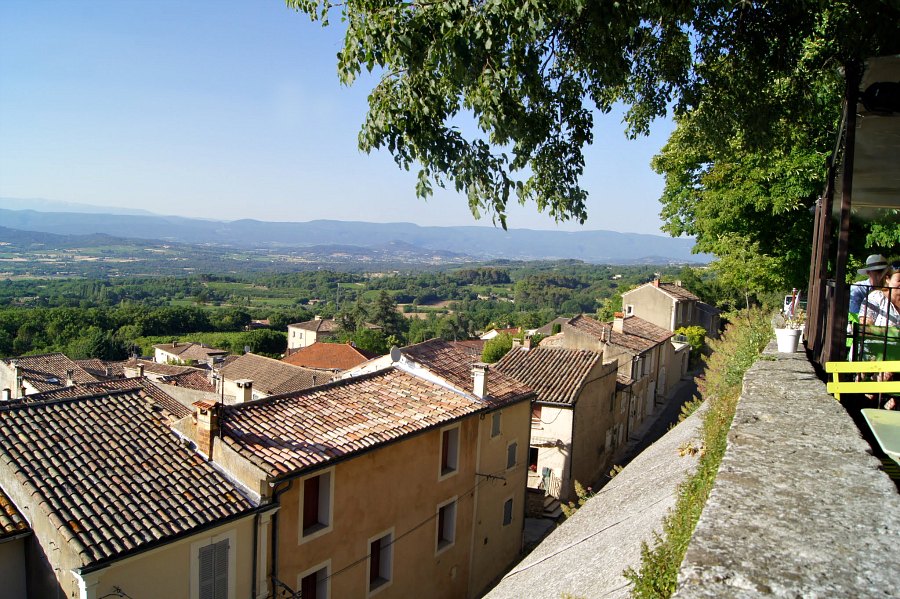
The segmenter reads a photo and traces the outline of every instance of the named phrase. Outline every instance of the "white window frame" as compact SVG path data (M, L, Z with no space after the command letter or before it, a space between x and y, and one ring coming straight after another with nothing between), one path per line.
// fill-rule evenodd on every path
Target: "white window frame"
M394 530L394 526L369 538L366 547L367 554L366 565L366 579L367 597L370 597L391 586L394 580L393 573L393 545L396 540ZM371 561L371 545L373 541L390 536L390 543L387 548L387 577L381 576L382 581L374 589L370 585L369 576ZM381 571L384 571L384 564L381 564Z
M302 583L302 579L311 574L316 573L320 570L325 569L326 573L325 590L325 599L330 599L331 595L331 558L306 570L297 575L296 588L299 593Z
M448 500L437 505L435 513L435 557L452 548L455 544L457 536L458 504L458 496L454 496ZM454 504L452 516L452 539L442 542L442 532L440 528L440 519L439 515L441 510L445 507Z
M199 599L200 573L199 555L200 549L225 540L229 540L228 565L228 584L227 595L228 599L235 599L236 593L237 532L234 528L219 534L203 538L192 543L190 547L190 599Z
M332 531L334 523L334 498L335 476L335 468L331 467L317 472L303 478L299 480L300 485L298 493L298 545L305 543L322 536ZM328 516L328 522L321 527L313 531L308 534L304 534L303 520L304 508L304 487L306 480L319 476L324 476L328 475L327 498L327 503L326 512ZM320 489L320 498L322 491L321 486ZM321 509L321 498L320 500L320 511Z
M630 316L634 314L634 305L632 304L626 304L625 309L625 314L626 316Z
M514 469L518 464L518 444L517 439L513 439L507 443L506 450L506 470L508 471ZM510 465L509 460L509 456L510 448L515 446L514 454L513 455L514 461L512 465Z
M438 438L438 454L439 458L437 466L438 474L438 480L441 481L453 476L459 472L459 467L461 427L459 423L441 428ZM455 431L455 443L451 432L451 435L448 452L448 468L445 472L442 467L443 457L443 438L446 431ZM452 461L453 466L449 466Z
M502 425L501 412L499 410L492 413L491 420L491 432L490 436L492 439L498 437L502 434Z

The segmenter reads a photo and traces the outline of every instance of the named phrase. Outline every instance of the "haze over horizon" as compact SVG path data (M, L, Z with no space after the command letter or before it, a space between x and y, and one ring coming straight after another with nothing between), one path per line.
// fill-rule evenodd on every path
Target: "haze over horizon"
M366 97L375 76L364 76L349 89L338 84L335 55L343 37L339 24L323 29L279 3L161 1L150 3L119 3L103 0L70 3L9 1L0 4L0 198L33 198L149 211L156 214L223 220L251 219L280 222L303 222L322 219L381 223L408 222L424 226L493 226L489 217L474 221L463 195L440 189L426 202L414 196L415 173L399 170L386 150L367 155L357 150L357 134L366 110ZM510 204L509 228L570 231L603 230L661 235L658 199L664 182L648 166L674 127L669 119L657 123L650 137L626 140L619 114L596 115L595 145L587 150L583 187L590 193L587 224L557 223L531 205Z

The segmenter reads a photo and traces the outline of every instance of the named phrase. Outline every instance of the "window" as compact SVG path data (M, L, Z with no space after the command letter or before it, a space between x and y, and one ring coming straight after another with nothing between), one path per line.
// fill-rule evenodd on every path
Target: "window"
M199 563L199 598L204 599L228 599L228 581L229 539L224 540L200 548L198 553Z
M541 418L542 410L540 405L536 405L532 407L532 426L540 429L541 423Z
M625 312L626 316L630 316L633 315L634 311L634 306L630 304L627 304L626 307Z
M392 573L393 531L388 531L377 536L369 541L369 580L368 585L369 593L385 588L391 581Z
M233 530L222 534L205 538L191 544L191 564L190 568L191 584L190 599L234 599L236 582L235 561L234 557L236 550L236 534Z
M456 472L458 468L459 448L459 426L441 430L441 448L440 477L446 477Z
M298 576L300 580L298 585L303 599L328 599L329 593L329 561L303 573Z
M491 437L493 438L499 436L501 432L501 414L499 411L492 414L492 420Z
M457 502L455 496L453 499L443 505L439 506L437 516L437 537L436 550L439 553L453 545L455 541L455 537Z
M529 470L533 472L537 472L538 464L539 449L536 447L529 447Z
M513 441L507 445L507 464L506 466L507 470L512 468L516 466L517 462L517 442Z
M330 531L332 522L333 486L333 469L321 474L304 479L302 483L301 514L301 542Z
M506 526L512 524L513 514L513 499L509 497L504 504L503 513L503 526Z

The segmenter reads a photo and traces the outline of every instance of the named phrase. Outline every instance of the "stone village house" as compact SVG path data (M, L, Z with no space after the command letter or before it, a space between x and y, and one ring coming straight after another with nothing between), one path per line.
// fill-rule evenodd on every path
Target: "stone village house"
M609 469L613 452L623 437L621 432L625 427L624 401L616 405L618 362L603 362L603 354L593 351L539 346L533 348L515 347L495 365L496 370L519 381L536 392L532 413L528 487L544 489L547 494L563 501L573 500L575 480L589 487Z
M436 339L370 362L367 367L336 382L306 390L228 406L198 402L194 418L180 425L216 463L279 508L270 530L271 544L266 544L272 579L281 589L300 590L304 599L336 597L476 597L518 556L522 540L532 392L518 382L474 362L471 357Z

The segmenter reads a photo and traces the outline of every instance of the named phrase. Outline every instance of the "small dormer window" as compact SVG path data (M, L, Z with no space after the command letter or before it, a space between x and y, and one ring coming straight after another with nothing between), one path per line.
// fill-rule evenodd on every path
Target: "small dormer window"
M631 304L627 304L625 308L625 312L626 316L632 316L634 313L634 306Z

